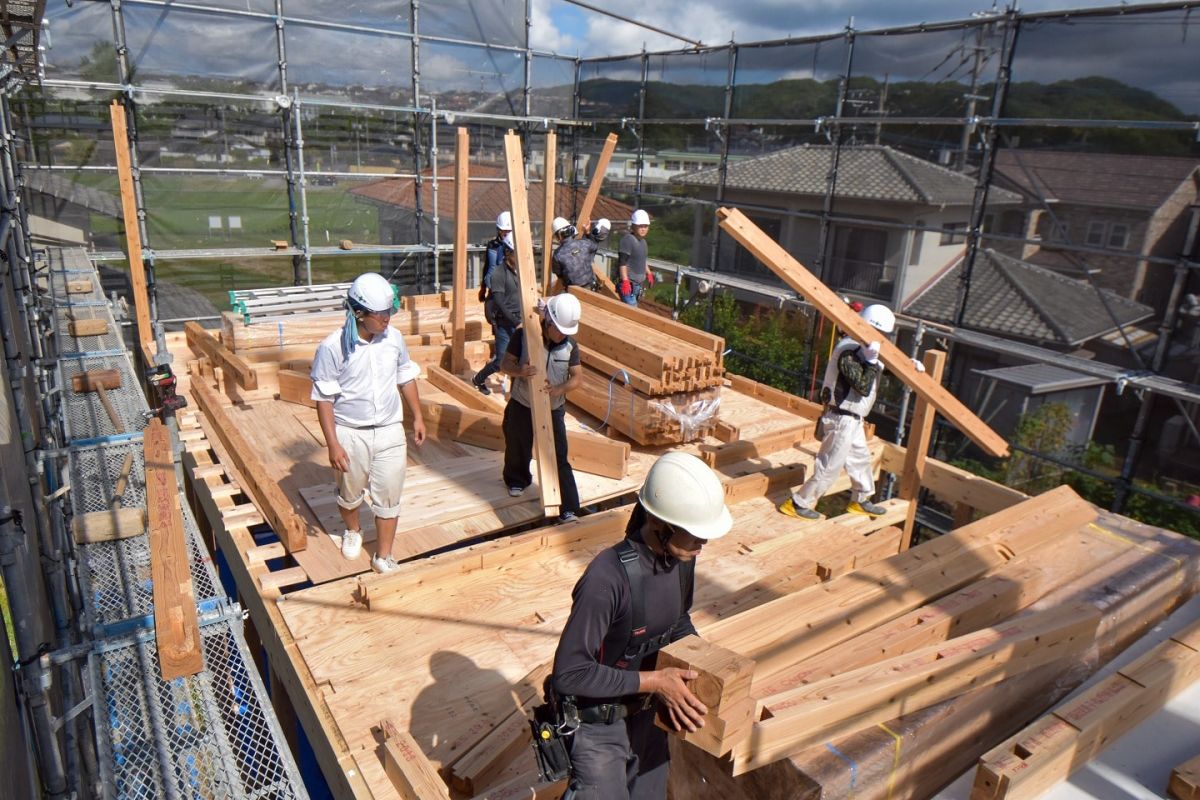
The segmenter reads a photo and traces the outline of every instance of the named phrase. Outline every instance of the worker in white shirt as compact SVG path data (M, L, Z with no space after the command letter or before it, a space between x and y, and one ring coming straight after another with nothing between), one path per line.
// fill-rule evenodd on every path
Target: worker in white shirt
M347 317L344 327L326 337L318 346L311 370L312 392L337 484L337 504L346 528L342 541L342 555L353 560L361 553L362 539L359 508L366 500L375 517L377 535L376 552L370 564L376 572L388 573L397 567L392 554L408 456L401 395L412 414L413 442L419 447L426 439L416 380L421 370L410 358L402 335L388 324L396 303L392 285L378 273L365 273L354 280L346 296Z

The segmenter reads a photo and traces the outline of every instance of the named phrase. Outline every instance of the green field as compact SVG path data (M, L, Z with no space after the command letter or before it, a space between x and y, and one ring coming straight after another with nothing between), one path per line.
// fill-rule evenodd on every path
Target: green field
M269 247L271 240L290 240L288 199L285 182L276 177L154 175L143 177L143 192L147 213L147 233L154 250ZM266 255L254 258L233 260L204 259L159 261L156 266L157 279L193 288L204 295L220 310L228 309L228 290L293 284L292 258ZM347 191L360 183L346 180L337 185L309 187L307 195L311 245L316 246L336 245L342 238L368 244L379 243L377 208L358 200ZM348 281L363 271L379 269L379 256L358 255L325 257L312 261L313 283ZM119 236L124 229L119 220L93 213L91 220L93 234ZM99 173L83 173L80 181L116 196L118 189L115 176ZM220 218L220 229L210 228L210 218Z

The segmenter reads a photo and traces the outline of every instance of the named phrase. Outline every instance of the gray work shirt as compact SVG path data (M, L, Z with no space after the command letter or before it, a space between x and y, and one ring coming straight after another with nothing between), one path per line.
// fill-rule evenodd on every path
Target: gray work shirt
M569 380L571 367L581 365L578 345L569 336L559 344L552 344L543 339L547 360L544 378L541 374L534 377L538 380L548 379L551 386L560 386ZM508 346L507 352L517 358L519 365L523 366L530 362L524 347L524 331L522 326L514 332ZM531 409L529 378L516 378L513 382L510 398ZM559 395L551 399L552 409L559 409L565 405L565 396Z
M640 283L645 281L647 265L647 246L646 239L638 237L631 233L627 233L622 238L619 245L618 266L627 266L627 272L629 280Z

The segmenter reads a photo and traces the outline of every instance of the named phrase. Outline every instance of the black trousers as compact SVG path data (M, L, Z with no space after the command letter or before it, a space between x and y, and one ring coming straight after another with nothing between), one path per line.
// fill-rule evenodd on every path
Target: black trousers
M503 421L505 444L503 479L506 486L528 487L533 482L529 467L532 456L534 432L531 409L516 401L510 399L506 406ZM552 423L561 498L560 513L578 513L580 502L573 471L568 461L568 445L565 424L565 408L552 410Z
M665 800L669 767L669 752L666 732L654 725L654 709L648 709L615 724L583 723L572 737L571 751L572 771L569 786L574 792L574 800Z

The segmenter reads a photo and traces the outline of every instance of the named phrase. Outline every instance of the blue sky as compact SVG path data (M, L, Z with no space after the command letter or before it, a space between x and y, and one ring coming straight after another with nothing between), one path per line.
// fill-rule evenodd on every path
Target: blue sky
M686 0L658 0L588 0L591 4L707 44L722 44L733 38L745 42L837 32L853 17L856 29L868 29L969 18L974 13L992 9L991 0L909 0L900 3L893 0ZM570 4L562 0L534 0L533 45L569 55L597 56L640 51L644 43L649 50L674 49L685 44ZM1081 8L1114 3L1091 3L1068 0L1022 0L1019 8L1025 12Z

